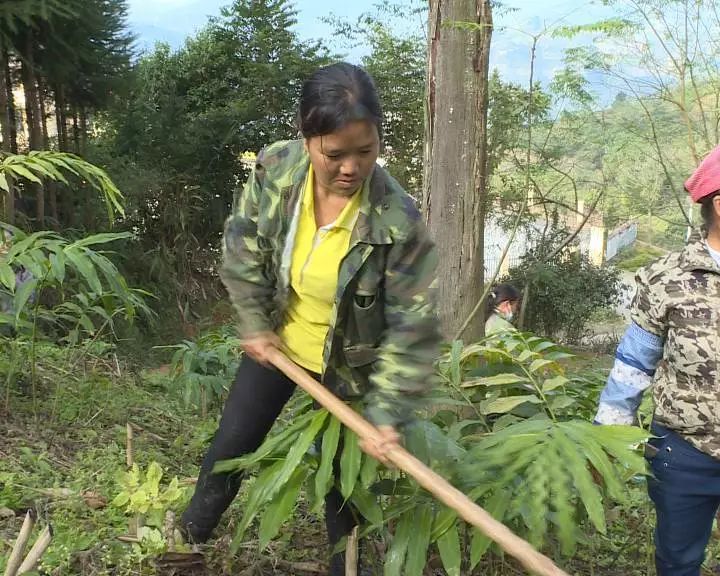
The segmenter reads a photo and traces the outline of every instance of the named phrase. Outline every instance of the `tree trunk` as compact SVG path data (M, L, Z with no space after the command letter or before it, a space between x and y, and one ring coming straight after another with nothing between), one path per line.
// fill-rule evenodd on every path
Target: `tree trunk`
M0 133L2 140L0 144L0 149L3 153L8 154L12 153L12 130L13 118L10 113L9 102L9 94L11 90L7 83L7 78L3 73L0 82ZM6 180L9 190L0 192L3 198L3 221L10 224L14 224L15 218L14 180L6 174ZM8 66L8 54L3 42L0 44L0 70L6 70Z
M73 150L75 154L79 155L80 153L79 126L78 128L78 114L77 109L74 104L72 111L73 117Z
M16 154L18 153L17 139L17 124L16 109L13 92L13 87L12 76L10 68L10 59L7 51L5 54L4 69L3 69L5 84L7 88L7 106L10 123L10 149L11 153Z
M47 116L45 102L45 89L44 80L40 74L36 76L38 92L38 105L40 117L40 123L42 142L42 150L49 150L50 148L49 136L47 122Z
M58 149L61 151L68 151L67 133L66 114L66 106L64 90L63 84L57 84L54 91L55 97L55 109L58 138Z
M87 149L88 125L88 121L87 110L85 106L82 106L80 110L80 154L83 155L86 153Z
M0 80L0 125L2 141L0 148L4 153L11 153L11 133L13 121L9 108L9 95L11 89L6 82L7 78L3 76ZM0 65L3 71L8 67L8 56L7 51L4 45L0 45Z
M34 49L32 32L25 33L23 57L21 64L21 70L25 100L25 105L29 137L29 150L42 150L43 144L40 107L34 67ZM40 227L44 226L45 216L45 198L43 185L33 184L28 187L35 192L36 200L36 219Z
M486 154L489 51L492 28L492 18L489 0L431 0L430 7L427 88L427 118L423 204L430 231L437 243L440 255L439 282L439 311L442 328L447 337L451 337L469 316L482 295L484 279L484 208L487 168ZM483 334L484 314L478 314L464 336L470 340ZM446 24L460 21L478 23L478 31L468 32Z

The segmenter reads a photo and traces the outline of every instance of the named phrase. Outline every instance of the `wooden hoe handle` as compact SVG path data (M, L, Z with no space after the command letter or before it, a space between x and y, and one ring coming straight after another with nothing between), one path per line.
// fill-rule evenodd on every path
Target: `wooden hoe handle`
M496 520L482 508L402 447L398 447L388 452L387 457L398 468L413 477L418 483L440 501L457 512L460 517L477 528L494 541L507 553L518 559L529 572L543 576L569 576L550 559L539 552L527 542L516 535L502 523ZM309 394L341 422L361 437L380 438L379 433L375 427L314 379L300 367L290 360L280 350L273 350L269 356L270 362Z

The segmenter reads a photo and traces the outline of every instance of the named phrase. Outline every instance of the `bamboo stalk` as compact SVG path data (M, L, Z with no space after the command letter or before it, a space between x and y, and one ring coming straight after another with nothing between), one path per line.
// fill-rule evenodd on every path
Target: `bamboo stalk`
M355 526L347 538L346 555L345 576L358 576L359 546L359 530L358 526Z
M17 576L24 574L33 570L49 546L52 540L53 531L51 526L47 525L40 535L17 571Z
M126 464L128 468L132 468L134 461L133 436L133 428L132 424L128 422L126 425Z
M28 510L22 525L20 532L12 550L5 569L4 576L15 576L21 563L24 551L35 524L35 514L33 510Z
M516 535L503 524L495 519L482 508L402 447L400 446L388 452L387 457L396 467L412 476L418 483L440 501L455 510L464 520L473 525L498 544L503 550L517 559L531 573L543 576L569 576L550 559L536 550L527 542ZM270 362L307 392L339 420L362 438L375 438L381 440L380 434L376 428L346 404L315 380L278 350L272 350L268 355Z

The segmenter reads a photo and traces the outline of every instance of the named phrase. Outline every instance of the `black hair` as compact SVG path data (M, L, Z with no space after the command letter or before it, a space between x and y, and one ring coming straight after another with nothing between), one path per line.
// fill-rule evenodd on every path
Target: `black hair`
M490 293L487 300L487 312L489 316L499 305L506 301L515 302L521 300L521 292L511 284L504 283L505 284L496 285Z
M370 75L362 68L345 62L339 62L316 70L308 80L303 84L299 107L298 126L304 138L326 135L336 131L353 121L367 120L376 126L381 140L383 114L381 105L374 82Z
M715 220L714 198L720 194L720 191L716 191L701 200L701 209L700 211L706 233L713 227Z

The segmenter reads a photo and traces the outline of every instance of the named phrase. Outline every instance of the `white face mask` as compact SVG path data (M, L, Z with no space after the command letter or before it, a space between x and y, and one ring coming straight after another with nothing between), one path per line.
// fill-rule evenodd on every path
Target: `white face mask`
M499 315L505 319L507 321L511 323L514 318L514 313L511 309L511 311L507 312L498 311Z

